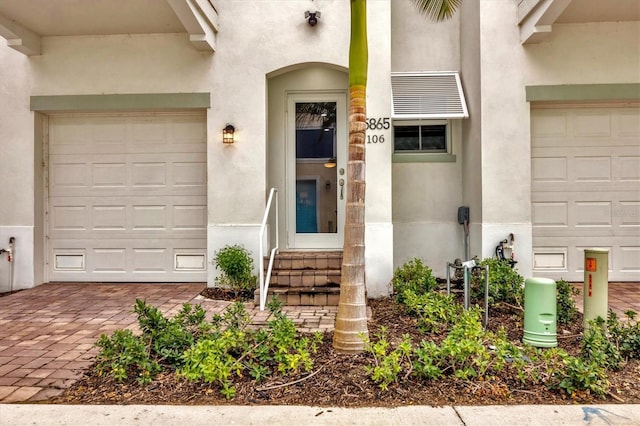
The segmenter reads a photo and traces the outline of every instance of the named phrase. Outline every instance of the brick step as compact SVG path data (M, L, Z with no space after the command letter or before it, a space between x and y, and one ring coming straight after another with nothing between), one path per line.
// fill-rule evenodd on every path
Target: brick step
M340 269L342 261L342 251L318 252L288 252L284 251L277 254L274 260L273 270L305 270ZM269 259L265 257L265 268L267 268Z
M340 269L296 270L289 270L279 269L272 271L270 282L270 286L277 287L308 287L331 286L339 286L341 275Z
M319 306L338 306L342 258L342 251L284 251L278 253L275 258L270 280L267 301L276 296L286 305L298 306L302 305ZM255 301L259 304L259 291L255 291ZM269 258L265 258L265 272L268 267Z
M274 297L278 298L284 305L291 306L337 306L339 302L339 298L340 290L339 286L329 287L270 287L268 292L267 303ZM254 302L259 305L259 292L257 289L254 294Z

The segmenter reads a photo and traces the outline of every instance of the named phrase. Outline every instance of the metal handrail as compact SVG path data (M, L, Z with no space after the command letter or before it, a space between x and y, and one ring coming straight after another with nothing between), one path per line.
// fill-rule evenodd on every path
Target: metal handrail
M278 192L277 188L271 188L267 202L260 230L260 234L259 249L260 253L259 260L259 286L260 310L264 312L267 296L275 255L279 248L278 202L277 192ZM275 197L275 225L276 223L275 238L276 242L274 247L270 252L268 268L265 277L264 268L264 238L267 222L274 197Z

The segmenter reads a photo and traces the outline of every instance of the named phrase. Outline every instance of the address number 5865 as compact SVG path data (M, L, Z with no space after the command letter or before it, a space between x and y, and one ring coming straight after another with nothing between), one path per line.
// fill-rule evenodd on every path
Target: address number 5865
M387 117L383 118L367 118L366 121L367 130L385 130L390 128L390 119Z

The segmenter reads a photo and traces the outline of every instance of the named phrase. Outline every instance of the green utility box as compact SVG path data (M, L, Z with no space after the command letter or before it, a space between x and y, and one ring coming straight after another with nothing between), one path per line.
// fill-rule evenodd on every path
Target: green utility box
M545 278L530 278L525 281L524 296L524 329L523 342L538 347L557 347L557 312L556 289L556 281Z

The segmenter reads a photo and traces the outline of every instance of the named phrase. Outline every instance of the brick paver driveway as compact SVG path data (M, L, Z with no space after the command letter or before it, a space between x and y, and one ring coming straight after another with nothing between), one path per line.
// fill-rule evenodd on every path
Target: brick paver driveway
M90 364L97 350L93 345L100 335L120 328L135 328L136 318L131 311L137 297L144 299L166 313L180 309L183 303L192 302L203 288L205 284L173 284L169 285L147 284L47 284L0 298L0 401L9 402L41 400L60 393L75 381Z

